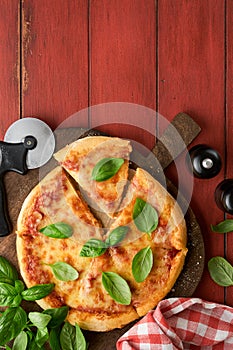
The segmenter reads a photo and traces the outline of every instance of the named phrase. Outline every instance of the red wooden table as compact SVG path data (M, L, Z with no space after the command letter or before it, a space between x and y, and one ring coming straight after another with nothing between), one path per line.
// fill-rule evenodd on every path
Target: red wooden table
M145 0L66 0L0 0L0 11L0 136L3 138L5 132L11 123L26 116L37 116L49 124L54 130L69 116L89 106L109 102L131 102L155 109L170 121L180 110L189 113L201 127L202 131L193 144L206 143L219 151L223 161L222 172L216 177L209 180L195 180L191 206L201 227L205 243L206 262L215 255L224 256L233 264L233 234L222 235L211 232L210 226L224 219L224 213L219 210L214 201L214 190L221 179L233 177L233 117L233 83L231 78L233 71L233 0ZM194 295L205 299L223 303L233 306L233 289L217 286L210 278L206 267L202 279ZM91 127L93 121L87 114L79 120L79 126ZM168 176L176 184L175 165L168 169ZM149 148L151 141L145 138L145 143ZM114 132L118 133L123 131L115 126ZM182 154L179 161L185 158Z

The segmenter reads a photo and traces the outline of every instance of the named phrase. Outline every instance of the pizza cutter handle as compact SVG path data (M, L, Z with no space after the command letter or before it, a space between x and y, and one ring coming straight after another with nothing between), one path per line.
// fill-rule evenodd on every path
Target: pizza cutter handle
M0 237L6 236L10 234L12 230L12 227L9 218L7 206L6 194L4 186L3 177L3 175L0 175Z

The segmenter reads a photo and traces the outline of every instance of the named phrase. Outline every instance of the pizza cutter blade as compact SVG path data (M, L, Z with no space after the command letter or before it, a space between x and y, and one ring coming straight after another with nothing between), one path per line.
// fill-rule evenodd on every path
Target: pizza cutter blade
M10 126L5 135L4 140L5 142L14 143L18 143L23 142L26 136L32 136L36 139L37 143L35 148L31 150L27 153L26 162L28 169L34 169L39 167L47 163L51 157L54 151L55 147L55 140L54 135L52 131L47 124L40 120L36 118L27 117L27 118L20 119L15 122Z
M49 161L55 149L55 138L53 132L46 123L36 118L30 117L18 120L10 126L5 135L4 141L0 141L0 236L7 236L11 231L11 224L9 218L7 207L6 196L3 180L4 174L9 171L13 171L23 175L27 172L28 169L34 169L43 165Z

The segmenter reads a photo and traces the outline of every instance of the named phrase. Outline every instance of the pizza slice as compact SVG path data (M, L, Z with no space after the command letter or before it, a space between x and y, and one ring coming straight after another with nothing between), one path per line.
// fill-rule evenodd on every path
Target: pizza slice
M19 215L17 223L17 230L19 234L26 234L30 236L41 235L40 230L41 229L49 225L59 223L64 223L72 227L73 233L71 239L76 240L82 244L84 242L93 237L101 239L103 234L100 222L93 215L78 190L75 189L70 181L61 167L57 167L47 175L30 193L24 202Z
M117 211L121 201L123 192L128 178L129 155L132 149L130 145L129 141L114 137L93 136L84 138L76 141L57 152L54 157L77 182L84 192L85 200L92 200L87 203L96 210L99 210L113 217Z
M145 235L140 238L130 243L109 248L109 254L111 257L115 272L121 275L128 283L132 292L132 299L131 304L137 313L138 317L143 316L152 309L155 308L159 301L161 300L170 292L183 268L186 252L184 249L179 251L174 248L163 248L165 247L155 245L148 235ZM148 249L151 251L151 257L152 265L146 277L142 281L138 282L135 278L132 267L135 256L141 252ZM142 265L138 262L137 269L144 269L146 262L145 256L144 255Z
M131 242L138 239L146 233L149 234L155 245L164 247L169 249L173 248L186 251L187 235L186 230L186 226L183 214L178 204L162 185L157 181L147 172L141 168L137 168L135 175L134 175L130 184L126 195L121 206L121 211L119 215L113 223L110 229L111 230L119 226L128 226L129 230L125 239L123 242Z

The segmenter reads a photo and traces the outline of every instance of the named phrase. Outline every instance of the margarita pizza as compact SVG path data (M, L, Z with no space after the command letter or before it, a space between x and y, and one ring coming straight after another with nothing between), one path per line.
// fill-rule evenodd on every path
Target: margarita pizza
M77 323L84 329L96 331L106 331L121 327L144 315L158 303L172 288L182 269L187 251L186 244L186 227L181 210L172 196L150 175L144 169L138 168L123 191L128 178L128 159L131 148L129 142L115 138L103 138L98 136L85 138L74 143L72 147L68 146L55 155L61 165L48 174L30 193L23 204L18 220L17 235L17 252L20 270L28 287L42 283L54 283L55 287L51 294L37 303L43 308L51 308L65 305L69 306L68 321L73 324ZM98 205L112 218L110 224L106 226L97 218L94 210L87 205L87 197L96 200ZM77 182L74 186L67 173L61 168L64 167ZM123 186L116 190L118 183L124 181ZM87 190L84 198L82 187ZM76 270L75 278L70 271ZM109 144L107 153L105 143ZM112 153L110 145L115 147ZM94 156L95 150L99 156ZM85 187L89 182L90 188Z

